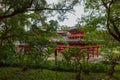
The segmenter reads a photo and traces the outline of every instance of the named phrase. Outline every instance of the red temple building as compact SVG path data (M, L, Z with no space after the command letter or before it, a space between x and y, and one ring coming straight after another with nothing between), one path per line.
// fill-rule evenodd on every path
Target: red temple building
M87 58L90 59L88 58L97 56L98 58L99 54L98 52L99 46L100 45L95 44L91 44L87 43L87 45L84 41L85 34L84 33L79 31L75 28L69 28L71 29L67 32L65 32L61 31L57 33L62 36L63 40L65 43L64 43L60 41L56 41L57 45L57 50L58 52L62 52L67 48L78 48L83 49L87 51ZM91 54L92 52L92 56Z
M91 41L90 43L86 43L84 39L85 35L84 33L80 31L73 27L71 28L70 28L68 32L61 31L57 32L58 34L62 36L63 41L57 40L58 39L55 40L57 44L57 52L61 53L62 52L67 48L79 48L83 50L86 50L87 52L87 59L89 59L91 57L98 57L99 55L98 51L99 49L99 45L95 44L91 44ZM29 52L30 50L30 45L25 43L19 43L17 48L16 51L18 54L20 51Z

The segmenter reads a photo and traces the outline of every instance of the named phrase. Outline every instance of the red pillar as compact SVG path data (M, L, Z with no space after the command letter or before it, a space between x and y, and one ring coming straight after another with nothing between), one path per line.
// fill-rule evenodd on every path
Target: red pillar
M94 57L94 46L92 49L92 57Z
M99 56L99 52L98 51L99 47L96 48L96 54L98 58Z

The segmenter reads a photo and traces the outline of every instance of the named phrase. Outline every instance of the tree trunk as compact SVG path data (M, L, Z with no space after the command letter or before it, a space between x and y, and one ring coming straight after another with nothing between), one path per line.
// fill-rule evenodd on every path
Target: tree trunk
M112 78L115 71L116 62L114 60L111 64L110 70L108 74L109 74L110 78L111 76Z
M82 64L80 62L79 65L80 66L78 71L79 71L77 75L76 76L76 80L83 80L83 78L81 76L82 68Z
M80 70L76 77L76 80L83 80L83 78L81 76L81 72Z

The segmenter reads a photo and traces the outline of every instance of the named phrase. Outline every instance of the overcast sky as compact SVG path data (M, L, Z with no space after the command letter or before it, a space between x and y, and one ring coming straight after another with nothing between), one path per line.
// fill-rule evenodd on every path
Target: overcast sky
M65 19L63 22L59 22L60 25L75 26L73 25L77 24L77 19L82 17L80 16L83 14L84 14L83 6L79 5L78 5L74 7L75 11L73 14L68 12L67 12L66 16L67 14L68 18L69 19ZM47 2L51 4L52 3L56 3L60 0L47 0ZM56 16L54 17L49 18L49 20L52 19L57 20L57 17ZM74 14L75 14L75 15L74 16Z

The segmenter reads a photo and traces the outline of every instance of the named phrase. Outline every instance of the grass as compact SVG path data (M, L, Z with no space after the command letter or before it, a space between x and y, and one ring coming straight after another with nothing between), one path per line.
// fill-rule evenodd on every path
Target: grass
M0 68L0 80L56 80L56 76L56 72L55 71L45 70L35 69L31 69L27 71L23 72L25 71L20 71L23 69L19 68L7 67L3 68L4 67ZM69 79L70 80L74 80L75 76L75 73L71 73L67 72L63 73L65 72L59 72L57 73L57 77L58 79L57 80L63 80Z
M45 70L37 69L31 69L27 71L22 71L22 70L21 68L7 67L0 67L0 80L56 80L56 73L55 71L47 70L43 69ZM116 79L112 78L108 79L110 78L106 75L108 74L102 73L90 73L90 75L83 75L82 73L82 78L83 76L84 80L120 80L120 72L116 72L115 75ZM76 74L77 73L69 72L57 72L57 80L75 80Z

